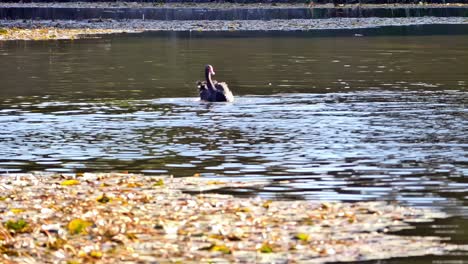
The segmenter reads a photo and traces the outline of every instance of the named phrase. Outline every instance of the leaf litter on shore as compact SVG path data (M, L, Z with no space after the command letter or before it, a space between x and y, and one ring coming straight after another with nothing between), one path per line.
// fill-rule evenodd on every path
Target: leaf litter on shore
M348 29L369 28L392 26L426 25L431 24L467 24L468 22L465 17L398 17L392 18L371 17L367 18L339 18L317 19L286 19L264 20L152 20L133 19L127 20L98 19L80 20L0 20L0 41L13 40L48 40L65 39L96 38L100 35L120 33L137 33L153 31L168 31L205 32L214 31L225 32L240 31L244 32L251 31L302 31Z
M0 175L0 188L2 192L0 202L0 263L74 263L97 262L102 263L125 262L197 263L201 262L292 263L302 262L319 263L334 261L356 261L431 254L443 254L455 250L468 250L467 246L449 244L437 237L401 236L393 235L388 232L409 228L410 221L430 221L445 214L425 209L415 209L382 202L334 203L314 201L271 201L258 198L240 198L227 195L202 193L210 183L219 187L244 187L266 184L261 181L250 182L214 181L198 177L176 178L165 176L150 176L122 173L86 173L77 175L41 174Z

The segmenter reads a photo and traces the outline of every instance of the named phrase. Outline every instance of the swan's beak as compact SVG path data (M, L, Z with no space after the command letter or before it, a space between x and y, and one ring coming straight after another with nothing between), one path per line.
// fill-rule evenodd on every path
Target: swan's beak
M211 70L211 74L214 75L215 75L215 74L214 70Z

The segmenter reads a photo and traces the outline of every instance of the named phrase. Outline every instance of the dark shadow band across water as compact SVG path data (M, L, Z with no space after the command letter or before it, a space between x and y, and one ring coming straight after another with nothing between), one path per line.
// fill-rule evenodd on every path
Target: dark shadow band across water
M111 36L102 36L105 37L118 38L122 37L127 38L131 36L139 38L154 37L200 38L250 38L269 37L292 38L311 38L316 37L320 38L327 37L357 37L356 34L360 37L403 36L421 36L444 35L466 35L468 31L468 24L424 24L422 25L403 25L401 26L395 25L367 28L347 28L325 29L315 29L307 31L298 31L294 30L290 31L278 30L260 30L238 31L229 31L231 32L222 31L151 31L135 34L115 34Z

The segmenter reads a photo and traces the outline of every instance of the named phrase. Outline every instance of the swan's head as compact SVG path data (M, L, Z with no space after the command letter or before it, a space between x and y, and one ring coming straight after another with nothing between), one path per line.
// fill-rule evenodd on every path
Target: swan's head
M209 65L206 65L205 70L207 72L212 75L216 75L215 74L213 66Z

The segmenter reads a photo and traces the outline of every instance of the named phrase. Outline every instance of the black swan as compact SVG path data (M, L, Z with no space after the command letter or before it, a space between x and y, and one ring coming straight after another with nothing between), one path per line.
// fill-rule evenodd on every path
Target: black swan
M234 102L234 97L232 93L225 82L219 82L212 80L211 75L215 75L214 68L210 65L206 65L205 70L205 77L206 81L203 82L199 81L197 83L197 87L199 90L200 99L204 101L213 102Z

